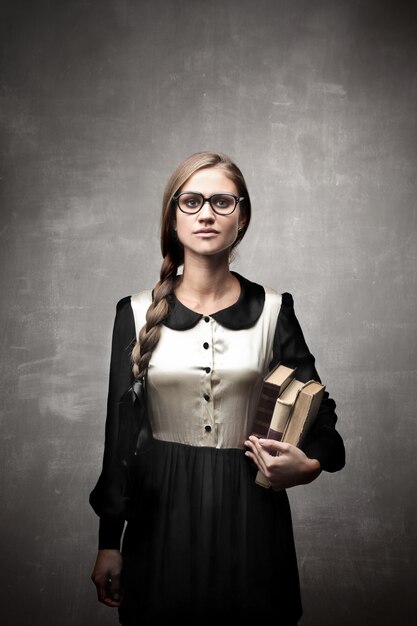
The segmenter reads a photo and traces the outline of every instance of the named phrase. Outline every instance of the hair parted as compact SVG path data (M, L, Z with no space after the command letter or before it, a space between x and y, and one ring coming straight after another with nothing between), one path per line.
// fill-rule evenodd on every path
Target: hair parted
M236 186L240 197L245 197L239 206L243 220L243 226L239 231L238 236L231 247L231 251L238 245L243 238L249 226L251 215L251 205L248 190L242 173L235 163L226 155L219 152L202 151L192 154L180 163L171 175L167 183L163 194L160 243L163 260L160 272L160 278L153 291L153 300L147 311L145 324L139 332L139 340L132 351L133 373L135 378L144 378L152 353L159 341L162 324L169 312L167 296L174 291L178 268L184 263L184 250L176 235L175 229L176 207L173 198L189 178L199 170L207 168L217 168L222 169L226 176L232 180Z

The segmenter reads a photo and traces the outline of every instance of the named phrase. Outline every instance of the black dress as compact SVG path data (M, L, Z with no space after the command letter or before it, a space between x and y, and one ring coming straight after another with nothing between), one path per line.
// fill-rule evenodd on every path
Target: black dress
M154 436L153 448L139 456L121 475L117 457L117 435L119 428L119 399L132 382L130 355L139 329L151 297L151 291L125 298L118 303L114 326L103 469L89 500L100 519L99 548L119 548L122 531L127 519L123 542L123 602L118 612L123 625L161 623L169 618L201 624L220 618L248 622L252 619L268 618L278 625L295 624L302 614L297 565L290 509L286 492L278 492L255 485L256 468L244 453L244 442L250 432L263 375L278 362L297 368L297 378L303 381L320 380L294 311L292 297L288 293L281 295L235 274L241 285L240 299L232 306L206 317L183 306L173 294L169 299L170 311L148 369L148 410ZM343 442L335 427L335 404L326 391L317 419L303 445L306 455L319 460L323 470L333 472L342 468L345 460Z

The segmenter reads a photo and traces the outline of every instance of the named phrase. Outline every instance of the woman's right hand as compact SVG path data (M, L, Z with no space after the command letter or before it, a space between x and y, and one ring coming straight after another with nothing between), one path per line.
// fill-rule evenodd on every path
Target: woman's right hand
M91 579L95 585L97 590L98 600L110 607L119 607L121 603L121 583L122 561L122 556L119 550L111 549L101 549L98 552L95 564L91 575Z

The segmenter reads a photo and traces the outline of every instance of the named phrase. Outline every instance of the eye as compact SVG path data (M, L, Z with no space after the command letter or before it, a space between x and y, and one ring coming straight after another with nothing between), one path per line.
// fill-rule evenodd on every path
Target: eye
M179 202L180 208L185 211L191 211L189 212L197 211L200 207L202 203L202 198L197 194L189 193L185 193L182 195L180 195Z
M234 199L232 196L226 195L217 195L213 197L212 201L216 208L221 209L228 209L232 207L234 203Z

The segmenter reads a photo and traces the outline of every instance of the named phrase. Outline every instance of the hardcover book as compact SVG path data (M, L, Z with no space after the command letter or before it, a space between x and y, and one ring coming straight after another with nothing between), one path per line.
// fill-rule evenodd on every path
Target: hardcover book
M288 421L299 391L306 384L294 378L288 385L277 399L275 405L266 438L281 441ZM269 487L269 482L262 472L258 470L255 480L256 483L265 487Z
M288 388L287 401L285 403L285 390L281 396L282 402L279 397L276 402L277 408L274 420L271 424L270 431L267 435L271 438L300 447L306 434L316 418L323 396L325 388L323 384L313 380L303 383L294 379L294 383L299 383L299 386L293 385L292 388ZM255 480L256 483L264 487L269 488L270 484L262 472L258 471ZM283 425L284 420L286 422L284 427Z
M316 417L324 394L325 386L317 381L309 381L303 386L298 395L292 412L282 437L282 441L300 447L309 429L313 423Z
M257 436L258 438L267 436L272 416L275 408L276 400L294 378L296 372L296 368L291 368L278 363L276 367L269 372L263 381L251 434Z

